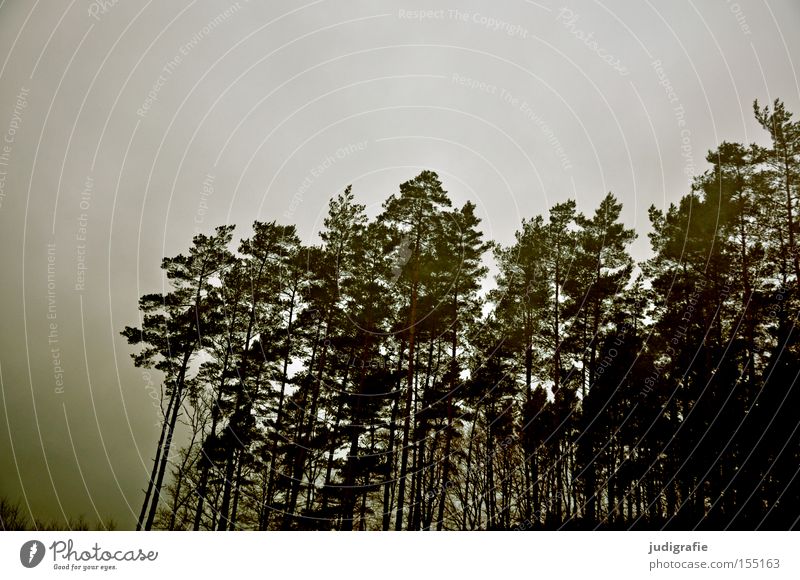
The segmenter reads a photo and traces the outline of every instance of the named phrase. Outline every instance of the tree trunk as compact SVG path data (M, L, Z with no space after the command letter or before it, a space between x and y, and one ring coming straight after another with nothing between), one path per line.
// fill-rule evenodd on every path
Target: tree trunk
M322 502L322 509L323 515L327 513L329 495L332 478L332 473L334 460L334 456L336 445L332 443L328 453L326 468L326 474L323 487ZM355 351L355 347L351 347L345 368L341 384L341 393L346 389L351 364L350 362L354 355ZM338 433L344 406L344 397L340 395L336 413L335 414L336 419L332 433L334 436Z
M415 245L414 264L410 310L409 331L409 348L405 410L399 479L398 503L395 527L396 532L402 530L405 492L408 462L410 427L410 420L414 379L415 341L418 273L418 262L420 238L418 233Z
M318 373L314 385L308 419L308 428L305 424L306 393L303 397L303 414L298 422L295 434L295 451L292 463L292 471L290 481L289 502L284 514L283 529L288 528L295 511L299 494L307 453L307 449L316 419L316 408L325 361L327 345L323 344ZM316 363L317 352L320 341L322 322L318 322L309 365L309 378L312 374ZM327 329L325 337L327 338Z
M276 421L273 436L269 470L268 474L267 499L268 505L274 504L275 484L275 469L278 447L278 443L282 426L283 416L283 407L285 396L285 388L288 381L288 367L291 349L291 339L294 307L295 305L296 287L293 286L290 301L289 316L287 326L286 349L284 357L281 382L281 386L277 411L276 412ZM268 523L271 510L266 513L266 520L265 525Z
M198 484L198 499L193 528L194 531L198 531L202 522L207 485L211 463L211 459L206 448L206 444L209 440L213 441L216 436L216 432L220 407L222 400L222 390L229 359L231 342L229 338L220 375L220 382L216 399L215 406L211 411L212 419L212 423L210 433L201 447L201 458L202 464L200 478Z
M157 445L156 454L154 459L148 486L145 497L137 522L136 531L140 531L150 502L150 498L153 490L157 473L168 424L167 417L171 415L171 410L175 400L175 391L173 390L169 400L168 406L163 418L160 437Z
M183 392L185 376L190 358L191 350L187 350L184 356L173 394L175 398L172 408L172 413L169 422L160 463L158 474L154 488L154 493L147 520L145 526L146 531L152 530L152 526L160 499L164 476L169 459L169 455L175 427L183 398Z
M243 463L244 463L242 456L244 452L240 451L236 477L236 483L232 510L230 520L229 530L235 530L237 518L241 487Z
M466 531L469 506L469 487L472 463L473 447L475 436L475 431L478 415L478 411L477 407L474 411L472 424L471 426L465 470L465 479L464 504L462 514L462 531Z
M398 394L393 403L389 426L389 434L388 447L386 457L386 462L383 504L382 525L382 530L387 532L390 528L391 522L391 510L393 499L391 492L395 489L394 474L394 468L395 460L394 456L395 426L399 404L399 390L400 384L396 385ZM398 368L401 370L403 366L403 354L405 346L401 339L401 341L398 358Z

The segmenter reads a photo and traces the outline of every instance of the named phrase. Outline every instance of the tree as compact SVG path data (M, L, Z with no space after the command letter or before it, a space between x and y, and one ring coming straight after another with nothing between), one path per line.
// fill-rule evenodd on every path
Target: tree
M798 184L798 171L800 167L800 123L791 121L792 113L787 111L783 102L776 98L771 109L767 106L760 108L757 99L753 105L756 119L769 134L772 141L772 147L768 149L758 148L760 159L768 165L765 171L772 202L781 210L783 223L778 224L778 237L785 252L785 257L790 263L795 279L795 285L800 284L800 259L796 245L797 227L795 209Z
M415 375L416 337L417 325L420 319L418 304L421 290L426 282L426 261L423 257L429 255L437 233L442 227L443 212L451 203L436 174L429 171L424 171L415 178L400 185L400 195L392 195L384 204L384 210L379 218L380 222L395 230L399 243L405 242L404 246L408 253L406 263L400 265L398 275L409 295L409 301L403 331L408 345L407 370L404 416L397 511L395 530L401 530L403 525L406 482L408 470L409 437Z
M483 529L794 529L800 507L800 432L794 411L800 403L800 360L797 240L798 127L780 100L769 107L753 106L770 139L770 147L723 142L707 155L708 169L695 178L689 191L665 209L649 208L651 256L636 265L627 250L637 234L622 223L623 205L610 193L584 214L573 199L554 204L546 214L525 218L508 246L485 241L474 203L454 207L435 172L423 171L386 199L380 214L371 220L349 187L332 198L316 245L302 245L294 226L255 221L252 234L231 251L231 225L195 238L189 252L163 261L170 290L141 297L142 324L122 332L137 349L133 362L164 373L163 422L139 522L139 528L404 530ZM496 263L495 287L486 291L489 249ZM2 525L22 527L17 513L6 505Z
M137 526L151 529L159 502L176 423L186 396L186 387L190 362L210 342L205 328L209 310L206 299L213 287L212 281L230 261L231 255L227 248L231 240L233 226L220 226L211 237L201 234L195 236L189 254L164 259L162 266L172 290L165 294L147 294L140 299L139 306L143 314L141 328L126 327L122 333L132 345L142 345L142 351L132 355L136 366L155 368L164 373L167 403L159 441L157 445L153 468Z

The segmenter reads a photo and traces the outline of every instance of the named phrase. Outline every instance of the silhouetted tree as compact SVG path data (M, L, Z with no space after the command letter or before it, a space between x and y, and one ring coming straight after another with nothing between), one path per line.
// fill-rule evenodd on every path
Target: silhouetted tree
M372 220L349 188L331 199L317 245L302 245L293 225L254 222L252 235L231 250L232 226L195 237L189 253L162 262L170 290L141 297L142 324L122 331L137 351L134 364L157 368L164 376L163 423L137 528L180 529L596 529L795 529L800 518L800 434L795 411L799 404L800 343L796 331L800 292L797 201L800 178L800 129L779 99L770 108L753 103L756 118L771 140L768 147L723 142L707 155L708 169L694 179L690 190L665 209L649 209L651 257L636 265L627 251L636 234L622 223L622 204L609 192L592 211L582 212L574 199L556 203L545 214L524 219L508 246L485 242L474 203L455 207L435 172L425 171L401 185ZM18 511L2 505L4 527L23 527ZM494 287L487 288L488 250L494 249Z

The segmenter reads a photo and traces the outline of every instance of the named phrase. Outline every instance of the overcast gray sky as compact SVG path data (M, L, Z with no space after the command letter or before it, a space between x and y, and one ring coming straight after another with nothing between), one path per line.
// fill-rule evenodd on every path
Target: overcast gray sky
M752 101L781 98L800 115L800 87L793 57L800 55L800 5L795 0L611 1L508 0L504 2L254 1L4 0L0 2L0 346L0 494L22 500L39 516L114 517L123 528L134 525L148 476L160 418L151 397L158 380L134 368L120 329L137 321L137 296L161 288L160 258L186 250L193 233L234 222L243 236L254 218L296 223L303 240L313 240L331 196L348 184L373 215L398 185L426 167L438 172L455 202L475 201L488 238L508 243L521 220L571 196L588 213L608 190L624 201L624 220L641 234L633 249L638 259L647 256L647 207L662 207L686 193L691 174L706 170L705 153L722 141L764 141L752 115Z

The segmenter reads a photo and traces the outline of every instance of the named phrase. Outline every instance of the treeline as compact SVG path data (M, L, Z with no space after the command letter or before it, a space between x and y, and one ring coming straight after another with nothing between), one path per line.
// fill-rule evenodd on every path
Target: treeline
M424 171L387 199L379 215L370 220L349 189L331 199L319 245L302 245L293 225L254 222L252 235L234 246L232 225L195 237L188 253L162 261L171 290L140 298L141 326L122 332L138 349L134 362L163 372L163 425L137 527L147 529L527 530L532 529L733 529L796 528L800 517L798 355L797 323L800 270L797 217L800 176L800 126L779 100L769 107L754 106L756 117L771 139L770 147L724 143L708 154L709 170L695 178L691 192L664 211L650 208L652 258L637 265L627 251L636 234L620 222L622 204L610 193L588 217L570 200L522 223L511 246L485 241L472 202L455 208L434 172ZM491 253L499 269L492 291L482 292Z
M13 501L5 496L0 496L0 531L62 531L66 530L75 531L113 531L117 529L117 523L111 518L104 521L101 519L91 522L82 514L76 517L64 516L64 520L44 519L34 515L18 501Z

